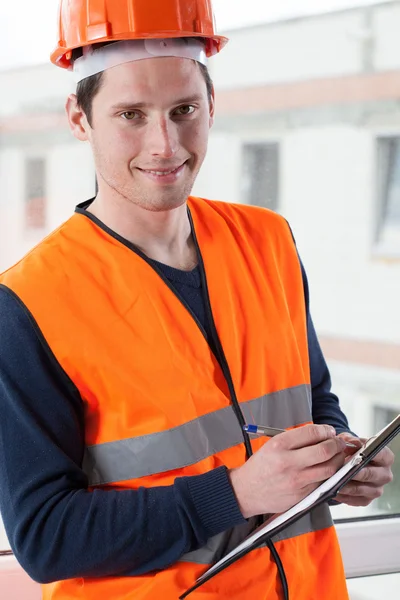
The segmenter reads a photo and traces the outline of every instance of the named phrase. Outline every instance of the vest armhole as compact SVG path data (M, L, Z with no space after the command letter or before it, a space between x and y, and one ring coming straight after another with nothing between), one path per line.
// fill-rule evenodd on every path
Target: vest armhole
M43 349L53 369L56 376L64 386L68 387L69 392L78 397L82 403L82 397L77 387L62 367L55 356L34 317L28 308L18 295L9 287L0 283L0 288L12 298L23 312L29 321L30 324L35 335Z

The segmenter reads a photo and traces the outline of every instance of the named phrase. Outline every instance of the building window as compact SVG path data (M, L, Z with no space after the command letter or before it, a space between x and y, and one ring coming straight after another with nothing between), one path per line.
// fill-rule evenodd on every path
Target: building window
M243 146L242 155L242 168L241 189L243 202L247 204L261 206L274 210L278 209L279 177L279 145L276 143L248 143Z
M25 228L29 230L36 229L43 229L46 225L46 164L44 158L27 158L25 165Z
M400 251L400 136L393 136L391 137L383 137L378 139L378 207L379 205L376 239L379 246L385 251L399 253Z

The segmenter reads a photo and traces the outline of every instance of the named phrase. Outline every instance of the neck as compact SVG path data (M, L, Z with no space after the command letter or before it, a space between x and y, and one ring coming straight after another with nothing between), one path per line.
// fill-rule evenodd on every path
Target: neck
M187 203L173 209L164 211L150 211L127 201L117 202L110 199L104 199L100 193L87 210L94 215L112 230L136 246L149 258L176 268L189 271L195 267L198 259L187 211Z

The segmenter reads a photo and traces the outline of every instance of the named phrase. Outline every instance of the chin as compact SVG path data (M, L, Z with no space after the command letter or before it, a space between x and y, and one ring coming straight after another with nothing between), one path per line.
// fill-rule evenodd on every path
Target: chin
M159 189L158 192L141 194L139 204L137 201L137 196L131 198L133 202L150 211L159 212L176 209L185 204L191 192L191 187L187 190L172 190L167 193L160 193Z
M176 197L168 199L161 199L158 201L153 201L145 206L148 210L155 212L161 212L169 210L173 210L179 208L186 203L188 195L183 198L177 199Z

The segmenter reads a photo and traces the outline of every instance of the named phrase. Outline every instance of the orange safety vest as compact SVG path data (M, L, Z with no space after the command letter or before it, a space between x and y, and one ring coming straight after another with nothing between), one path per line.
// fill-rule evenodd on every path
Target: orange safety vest
M222 465L232 468L242 465L246 458L241 428L231 405L235 394L246 421L283 428L295 427L311 421L311 395L303 283L296 249L286 220L265 209L189 197L188 206L206 280L210 307L226 361L222 369L193 317L155 269L126 242L98 222L93 216L80 210L0 278L0 282L12 289L30 310L59 363L77 387L85 404L86 454L83 466L92 488L133 488L172 485L176 477L202 474ZM212 538L207 546L182 557L178 562L162 571L136 577L79 578L43 585L45 600L97 600L104 598L123 600L176 600L212 564L246 536L252 523ZM346 600L348 596L339 546L328 507L323 505L273 539L287 576L291 598L298 600ZM193 592L191 598L208 600L233 599L281 600L283 596L277 569L266 546L256 549ZM251 442L255 452L266 440L259 439Z

